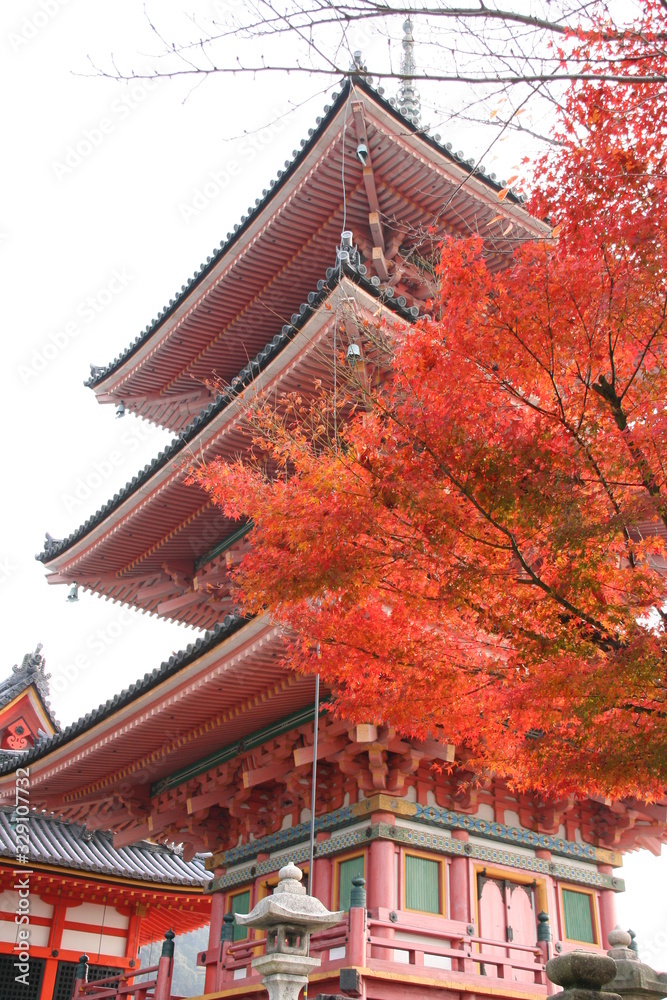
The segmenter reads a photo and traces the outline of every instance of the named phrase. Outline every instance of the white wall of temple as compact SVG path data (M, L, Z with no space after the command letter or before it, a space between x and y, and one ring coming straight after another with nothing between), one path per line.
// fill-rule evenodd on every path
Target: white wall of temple
M92 926L105 928L109 927L127 930L129 926L129 916L114 907L101 904L83 902L78 904L67 905L65 923L71 922L86 923Z
M66 927L63 931L61 941L61 948L66 950L86 952L93 960L101 955L122 958L126 955L127 941L125 936L119 937L93 930L88 932L77 929L70 929Z
M127 949L127 934L129 926L129 915L112 906L94 903L83 902L67 906L61 940L61 947L66 950L85 951L92 957L99 955L113 956L121 958L125 956Z
M29 898L29 908L26 912L30 922L30 943L36 947L46 947L49 942L50 926L54 910L54 906L32 893ZM17 940L19 925L15 920L20 914L21 898L18 891L6 890L0 893L0 942L14 944Z

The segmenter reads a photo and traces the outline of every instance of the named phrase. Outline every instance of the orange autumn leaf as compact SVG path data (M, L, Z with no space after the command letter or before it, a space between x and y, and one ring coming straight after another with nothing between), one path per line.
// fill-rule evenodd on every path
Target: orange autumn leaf
M532 788L544 795L661 796L667 781L667 648L664 607L667 524L667 156L667 109L658 77L667 75L667 58L654 41L667 33L667 10L649 0L634 30L621 40L581 38L581 60L598 67L632 57L649 81L630 88L616 82L579 81L567 92L554 146L535 169L540 182L530 204L534 218L559 217L548 238L519 246L502 269L487 268L494 235L444 240L434 264L437 286L426 317L409 326L381 322L356 330L364 353L386 344L371 380L338 375L335 402L331 384L300 388L300 396L261 400L252 408L253 458L196 469L193 476L227 517L253 521L252 545L232 575L235 598L247 612L266 611L289 631L288 664L303 672L317 672L333 694L333 711L360 722L375 721L417 738L436 732L458 745L471 770L504 776L515 788Z

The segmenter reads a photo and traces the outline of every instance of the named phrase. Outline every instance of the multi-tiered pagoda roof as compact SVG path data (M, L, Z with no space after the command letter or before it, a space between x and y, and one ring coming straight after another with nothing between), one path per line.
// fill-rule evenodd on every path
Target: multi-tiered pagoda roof
M353 302L357 315L372 320L380 308L392 324L408 324L423 310L429 297L428 260L439 240L448 233L485 233L490 267L500 267L518 241L544 235L547 229L530 217L512 192L499 201L503 185L414 124L360 78L346 82L302 146L227 237L156 318L119 357L103 369L95 369L89 383L101 402L109 402L179 433L169 446L64 541L49 539L40 557L50 571L49 583L74 583L117 601L198 627L211 628L234 608L229 594L228 571L247 543L245 526L227 520L199 489L186 484L187 471L195 461L235 457L248 449L252 435L242 412L255 391L277 388L282 392L330 380L337 315ZM362 264L333 267L343 228L350 230Z

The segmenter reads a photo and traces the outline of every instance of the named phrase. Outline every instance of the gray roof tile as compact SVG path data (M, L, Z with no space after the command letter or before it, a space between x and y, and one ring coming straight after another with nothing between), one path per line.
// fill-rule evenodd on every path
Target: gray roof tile
M199 887L205 885L210 878L200 857L187 862L175 852L165 847L144 842L117 850L113 846L111 834L101 831L87 832L83 826L61 822L48 816L30 813L30 861L84 871L164 884ZM0 808L0 857L14 859L18 850L11 808Z

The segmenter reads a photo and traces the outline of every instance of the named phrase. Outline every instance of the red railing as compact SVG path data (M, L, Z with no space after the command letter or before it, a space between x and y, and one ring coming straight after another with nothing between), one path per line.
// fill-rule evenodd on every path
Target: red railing
M77 970L72 1000L83 1000L88 997L92 1000L119 1000L119 998L130 997L134 1000L186 1000L179 996L172 995L171 988L173 972L174 932L170 930L166 932L162 948L162 953L157 965L110 976L93 982L88 982L88 959L86 955L81 956ZM128 980L147 975L152 977L139 982L132 983Z
M544 986L547 982L545 972L546 952L543 945L532 946L493 940L468 933L472 928L460 922L437 917L420 919L413 914L400 911L388 919L388 912L371 918L363 908L352 908L343 922L310 938L310 955L321 958L323 971L352 966L391 971L400 977L400 967L427 968L429 976L440 977L463 974L468 981L470 977L490 977ZM252 959L265 951L266 937L258 937L237 942L224 941L216 988L227 987L232 980L243 979L247 984L259 978L251 965ZM332 959L330 952L336 949L345 949ZM447 965L438 964L443 960L448 960Z
M310 954L315 956L319 955L321 957L323 964L330 961L329 956L324 954L334 949L341 948L345 948L348 940L348 922L344 921L324 931L318 933L311 936L310 941Z
M399 959L397 963L423 967L430 964L425 960L430 957L450 959L451 971L477 975L494 975L498 978L512 979L514 972L526 973L521 978L541 985L546 983L545 958L542 947L502 942L475 936L459 930L449 921L443 921L440 927L414 923L404 920L391 921L371 918L368 922L368 935L366 943L370 945L367 964L372 968L379 962L389 962L393 965L397 964L395 951L407 955L407 962ZM422 938L418 942L404 935ZM431 966L430 972L438 972L438 967ZM422 939L433 938L433 944ZM488 966L493 967L493 973L489 973Z
M127 996L134 996L135 1000L146 1000L149 989L155 989L157 978L147 980L139 983L130 984L128 980L139 976L159 971L157 966L147 968L122 974L119 981L118 975L90 982L83 981L79 987L79 991L74 993L75 1000L86 997L91 997L97 1000Z

